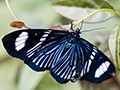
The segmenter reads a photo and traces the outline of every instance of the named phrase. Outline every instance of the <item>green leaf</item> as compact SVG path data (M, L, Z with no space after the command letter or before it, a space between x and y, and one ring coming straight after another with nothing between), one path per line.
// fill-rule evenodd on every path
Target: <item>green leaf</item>
M79 20L81 19L92 12L93 12L99 9L111 9L115 10L114 9L108 2L109 1L103 0L56 0L58 1L54 2L52 7L55 11L64 16L70 19L75 20ZM88 22L99 22L107 20L111 18L114 14L110 12L101 12L97 13L83 21Z
M109 47L111 54L112 57L114 61L114 63L117 69L120 70L120 64L119 66L120 62L120 55L119 57L120 53L120 20L115 27L113 29L110 35L109 40Z
M20 80L18 84L18 90L34 90L38 84L42 79L46 73L44 72L38 72L34 71L25 65L22 71L20 76Z

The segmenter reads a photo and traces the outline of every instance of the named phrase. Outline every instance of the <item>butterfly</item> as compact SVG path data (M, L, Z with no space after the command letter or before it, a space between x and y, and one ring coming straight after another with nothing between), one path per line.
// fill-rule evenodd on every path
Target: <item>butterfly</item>
M50 70L50 74L53 76L56 81L62 84L69 82L67 81L75 82L78 80L85 80L89 81L93 83L99 83L110 78L114 77L115 73L115 68L113 64L106 55L105 55L97 48L86 40L80 37L80 29L78 28L75 30L73 30L72 25L71 23L71 30L73 31L69 32L68 30L59 30L39 29L26 29L15 31L3 37L2 41L5 48L9 55L13 57L19 58L24 61L24 63L28 65L31 68L36 71L41 71Z

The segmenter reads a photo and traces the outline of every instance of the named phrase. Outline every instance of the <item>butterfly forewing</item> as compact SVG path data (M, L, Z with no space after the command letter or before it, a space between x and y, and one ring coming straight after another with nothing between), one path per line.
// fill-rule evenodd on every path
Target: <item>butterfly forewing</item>
M16 57L21 59L33 69L37 71L42 70L50 69L53 63L55 64L56 61L53 58L57 58L55 59L57 60L60 56L55 56L55 54L58 55L62 54L60 52L64 47L64 45L66 41L67 36L67 32L66 31L52 30L41 30L31 29L29 30L22 30L16 31L5 36L2 40L3 40L3 44L7 51L11 56Z

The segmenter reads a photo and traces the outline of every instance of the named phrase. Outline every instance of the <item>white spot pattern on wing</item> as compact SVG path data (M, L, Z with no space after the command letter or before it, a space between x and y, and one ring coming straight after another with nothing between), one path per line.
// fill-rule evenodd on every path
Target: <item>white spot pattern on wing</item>
M90 59L88 60L87 73L89 72L91 64L92 64L92 60L94 60L94 58L97 52L98 52L95 47L93 47L93 51L91 55L90 54Z
M38 43L36 45L27 51L27 55L29 59L31 56L34 55L33 53L34 53L34 51L35 51L41 47L41 45L44 42L50 33L51 31L45 31L44 33L46 34L43 34L42 38L40 38L40 42ZM37 35L37 33L34 34ZM33 54L31 55L31 54ZM35 60L34 60L35 61Z
M88 61L87 72L88 73L89 72L92 61L89 59Z
M15 43L15 49L18 51L22 49L24 47L25 47L26 44L25 43L28 37L28 33L27 32L23 32L16 38Z
M41 43L42 42L46 40L46 38L42 38L44 37L40 38Z
M99 66L95 72L95 78L100 78L100 76L104 74L108 69L110 65L111 64L107 61L104 62Z

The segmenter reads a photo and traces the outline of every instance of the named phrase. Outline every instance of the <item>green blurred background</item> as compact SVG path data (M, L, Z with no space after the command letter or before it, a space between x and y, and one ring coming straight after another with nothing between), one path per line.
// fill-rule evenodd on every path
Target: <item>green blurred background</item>
M18 29L12 28L8 25L13 21L15 21L14 17L11 14L8 9L4 0L0 0L0 90L69 90L74 90L72 89L79 90L120 90L120 74L117 70L117 74L115 78L104 82L100 84L94 84L84 81L78 81L74 83L69 82L69 83L63 85L56 82L53 78L49 73L48 71L42 72L36 72L32 70L20 60L15 58L10 57L6 52L2 44L1 40L3 36ZM71 20L68 19L58 14L51 8L52 2L56 1L54 0L9 0L10 5L13 11L19 19L25 23L25 24L31 28L47 29L56 25L69 24ZM108 41L109 34L115 24L119 21L120 17L115 17L105 22L93 24L83 24L83 30L87 30L99 27L105 27L105 29L103 30L94 31L94 32L83 33L82 36L83 37L88 40L95 45L101 50L108 56L110 56L108 48L107 39ZM118 0L108 0L112 3L113 7L119 11L120 11L120 1Z

